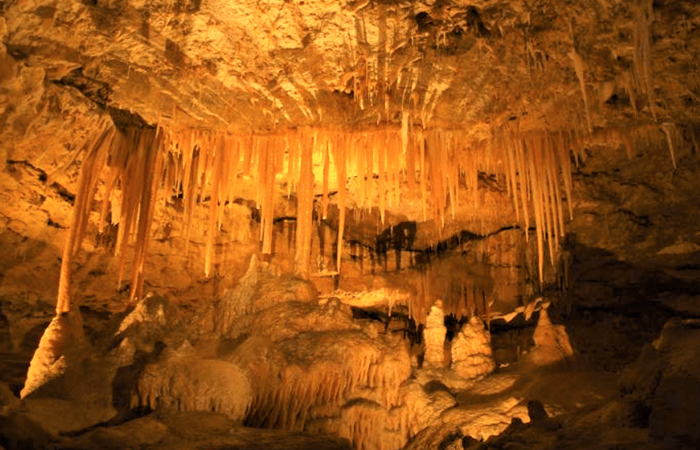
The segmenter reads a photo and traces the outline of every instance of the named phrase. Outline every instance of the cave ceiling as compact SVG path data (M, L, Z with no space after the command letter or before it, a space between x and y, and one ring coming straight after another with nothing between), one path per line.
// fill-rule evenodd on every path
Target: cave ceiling
M400 126L402 114L409 114L413 123L425 127L460 128L483 138L502 125L516 120L522 129L590 129L633 126L654 121L686 122L697 114L697 58L700 17L695 1L668 1L652 2L603 0L577 1L319 1L315 0L239 1L214 0L56 1L3 1L7 30L5 40L9 55L29 66L43 68L47 81L75 87L98 105L135 113L148 123L175 129L184 127L229 132L262 132L301 127L348 128L384 124Z
M0 0L0 156L10 168L3 173L3 222L14 232L53 245L64 242L75 221L71 211L80 192L80 171L98 135L114 122L133 147L129 157L136 158L147 145L160 145L168 162L137 173L124 156L111 202L119 203L128 190L133 223L151 199L140 187L166 178L156 167L169 167L181 177L162 190L166 201L154 208L156 245L171 242L171 230L187 241L199 239L196 252L216 255L216 186L220 206L241 200L254 223L267 223L262 253L271 254L272 225L306 216L306 244L312 242L311 217L320 211L340 250L345 243L381 251L383 236L411 221L415 229L410 251L424 252L463 236L485 238L509 229L537 235L540 279L546 244L552 261L567 228L588 246L612 251L616 257L656 258L658 250L695 239L696 178L697 131L700 46L700 5L693 1L543 0L334 1L114 0ZM234 176L212 175L218 153L253 167L273 154L273 146L284 153L273 170L243 169ZM313 148L311 185L303 189L299 153L289 141ZM91 182L98 201L112 196L106 170ZM199 165L192 162L200 150L211 162ZM85 203L80 214L96 216L96 207ZM298 200L304 190L309 203L303 215ZM240 179L235 196L226 179ZM161 254L187 252L189 243ZM251 148L246 157L232 151L246 145ZM402 243L394 242L398 271Z

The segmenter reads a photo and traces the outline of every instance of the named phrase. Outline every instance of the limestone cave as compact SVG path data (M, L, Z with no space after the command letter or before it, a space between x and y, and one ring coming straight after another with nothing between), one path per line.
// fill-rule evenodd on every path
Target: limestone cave
M3 0L0 9L0 450L318 449L323 450L558 450L562 449L663 450L700 449L700 3L693 0Z

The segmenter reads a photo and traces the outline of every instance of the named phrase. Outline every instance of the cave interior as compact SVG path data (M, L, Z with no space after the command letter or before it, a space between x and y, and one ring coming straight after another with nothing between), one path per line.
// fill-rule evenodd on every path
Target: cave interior
M700 3L688 0L0 0L0 314L0 449L353 449L357 450L484 449L695 449L700 447L700 98Z

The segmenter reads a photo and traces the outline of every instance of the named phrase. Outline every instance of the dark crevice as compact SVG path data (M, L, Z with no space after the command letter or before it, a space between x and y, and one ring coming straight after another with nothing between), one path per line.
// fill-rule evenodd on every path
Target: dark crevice
M291 216L282 216L278 217L273 218L273 224L275 224L287 222L295 222L297 221L297 217Z
M571 174L575 178L581 178L592 179L603 178L619 185L634 188L642 187L656 194L662 194L661 190L644 181L633 181L608 172L595 171L593 172L583 172L579 171Z
M648 227L653 226L651 222L648 215L637 215L630 211L623 209L618 209L617 212L629 218L633 222L638 225L644 227Z
M155 128L155 126L149 124L139 115L129 111L108 106L107 105L106 110L116 127L123 130L130 128Z
M108 83L86 76L83 72L83 68L79 67L70 72L62 78L58 80L51 81L60 86L69 86L76 89L80 92L89 100L108 113L116 127L123 130L129 128L154 128L139 115L132 112L110 106L112 90Z
M67 229L67 227L65 227L54 221L53 221L50 216L47 221L47 225L58 229Z
M83 73L83 67L78 67L70 72L61 79L53 81L56 84L62 86L69 86L74 88L81 92L84 96L105 110L112 94L111 87L106 83L87 76Z
M48 186L53 189L57 194L67 201L72 204L74 204L75 198L75 194L69 191L64 187L55 182Z

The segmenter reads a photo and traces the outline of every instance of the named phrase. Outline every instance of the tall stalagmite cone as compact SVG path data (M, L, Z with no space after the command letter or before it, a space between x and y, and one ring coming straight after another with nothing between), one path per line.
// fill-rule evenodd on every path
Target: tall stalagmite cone
M58 378L64 374L68 366L67 358L70 359L71 351L84 339L82 319L79 310L68 313L58 314L52 319L44 333L34 354L29 367L25 384L20 393L20 397L24 398L36 391L53 380Z
M427 317L426 326L423 333L424 335L425 348L424 367L436 367L440 368L444 366L445 359L444 354L444 345L447 331L444 325L444 313L442 307L442 301L437 300L431 309Z
M535 344L527 358L528 362L536 366L543 366L560 363L574 356L574 351L572 347L567 333L563 325L553 325L545 308L540 311L538 323L533 336Z
M495 363L492 355L491 340L490 332L485 327L484 322L475 314L462 329L454 340L452 348L452 367L455 372L462 377L469 379L487 375L495 370Z

